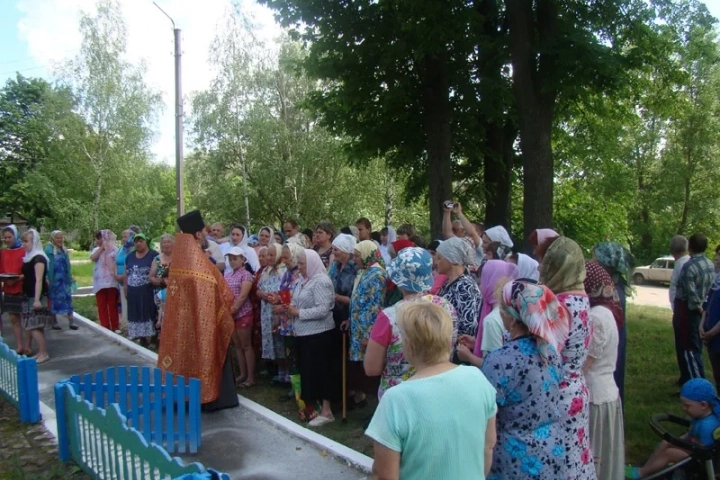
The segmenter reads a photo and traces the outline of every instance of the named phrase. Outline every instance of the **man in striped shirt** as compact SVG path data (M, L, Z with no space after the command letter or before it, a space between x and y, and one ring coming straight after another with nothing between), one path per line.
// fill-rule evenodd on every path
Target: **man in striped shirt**
M674 301L673 324L675 332L675 341L678 363L680 370L680 385L693 378L704 378L704 369L702 355L702 342L698 331L702 320L702 305L714 278L714 264L705 256L708 240L703 234L695 234L688 239L690 258L683 267L679 277Z

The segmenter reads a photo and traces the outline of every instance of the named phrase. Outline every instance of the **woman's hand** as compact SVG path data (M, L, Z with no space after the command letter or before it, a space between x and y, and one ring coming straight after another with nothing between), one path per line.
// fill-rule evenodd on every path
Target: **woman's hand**
M475 345L476 341L476 337L464 334L459 336L458 341L458 345L462 345L468 349L473 349Z
M122 284L124 279L124 275L115 275L117 281L121 284Z
M278 304L280 300L278 295L274 293L269 293L266 300L268 303L276 305ZM273 308L273 313L275 313L274 310Z
M287 311L287 306L283 305L274 305L272 309L272 313L276 315L281 315L286 313Z
M277 332L279 328L279 321L278 319L274 319L272 322L272 333L277 333Z
M471 350L466 346L462 344L458 345L457 350L458 358L463 362L470 363L470 361L474 356Z
M290 305L288 306L287 307L287 314L294 317L299 316L299 310L297 307Z
M42 309L42 305L40 301L36 299L35 299L33 303L33 309L38 310Z
M349 320L345 320L341 322L340 326L340 330L344 332L348 332L349 330Z

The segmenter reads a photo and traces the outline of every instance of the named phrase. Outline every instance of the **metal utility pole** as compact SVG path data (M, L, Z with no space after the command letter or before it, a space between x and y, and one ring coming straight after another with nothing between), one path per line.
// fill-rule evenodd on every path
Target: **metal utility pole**
M153 3L171 22L173 26L174 37L175 77L175 133L176 167L176 190L177 216L179 217L185 214L184 199L183 160L183 105L181 73L181 30L175 27L175 22L157 3Z

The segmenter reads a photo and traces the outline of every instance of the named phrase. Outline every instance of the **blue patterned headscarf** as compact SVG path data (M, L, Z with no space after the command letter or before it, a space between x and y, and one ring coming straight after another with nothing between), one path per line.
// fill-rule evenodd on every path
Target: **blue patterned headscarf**
M601 242L596 244L593 250L594 255L597 260L610 274L616 286L622 279L624 282L624 286L627 295L631 293L628 280L629 274L634 268L636 263L636 259L628 249L616 242Z
M128 230L128 237L127 241L123 244L123 249L126 254L129 254L134 248L134 240L136 233L132 230Z
M696 378L690 380L683 385L680 392L680 396L689 400L697 402L706 402L712 407L714 415L720 415L720 400L717 396L715 387L707 380L703 378Z
M408 247L400 251L395 259L392 259L387 269L389 277L396 286L403 290L414 293L421 293L428 292L431 288L433 284L432 269L432 258L427 250L417 247Z

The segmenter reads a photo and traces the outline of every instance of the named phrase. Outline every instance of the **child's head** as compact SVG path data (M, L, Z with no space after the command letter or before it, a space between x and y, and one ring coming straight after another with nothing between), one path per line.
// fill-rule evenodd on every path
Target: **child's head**
M720 409L720 403L717 398L715 388L708 380L697 378L689 381L684 384L681 390L680 395L683 408L688 416L692 418L702 418Z

